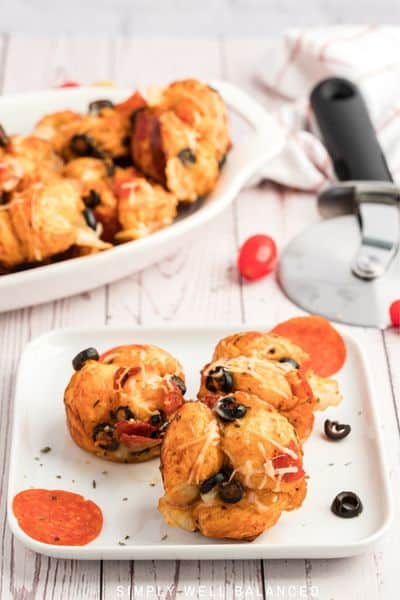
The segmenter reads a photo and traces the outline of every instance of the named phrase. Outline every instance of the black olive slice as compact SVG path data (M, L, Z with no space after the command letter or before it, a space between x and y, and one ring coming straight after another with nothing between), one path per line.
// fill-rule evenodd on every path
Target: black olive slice
M5 191L1 192L0 193L0 205L2 205L7 204L10 200L10 194L7 192L3 192Z
M70 149L75 155L83 157L84 156L88 156L105 159L106 155L103 151L97 148L92 138L87 134L81 133L83 134L76 134L71 137L69 144Z
M338 494L333 501L331 507L332 512L339 517L344 518L352 518L357 516L363 511L363 506L361 501L357 494L353 492L349 491L343 491Z
M223 474L225 482L226 481L228 481L232 474L233 470L233 468L227 465L223 465L220 470L219 472Z
M192 164L196 163L196 157L192 150L189 148L184 148L178 153L178 157L182 163L182 164L186 165L188 164Z
M7 146L9 142L9 138L1 124L0 125L0 147L5 147Z
M133 165L132 158L128 155L120 155L113 158L113 165L121 168L125 168L129 167Z
M149 422L153 425L158 425L162 423L165 419L164 415L161 410L151 416Z
M119 444L118 440L114 437L115 429L111 424L107 423L100 423L93 428L92 437L93 441L98 443L98 446L102 449L110 451L118 450Z
M242 498L244 494L244 490L242 484L238 480L234 479L229 482L225 484L222 484L219 488L219 495L222 500L227 503L232 504L239 502Z
M114 414L117 421L127 421L136 418L134 414L128 406L119 406L116 410Z
M184 396L187 390L185 383L181 378L175 375L172 375L171 377L171 381L178 387L182 394Z
M90 347L85 349L80 352L73 358L72 363L74 370L78 371L82 368L86 361L91 360L99 360L99 355L97 349Z
M75 154L79 156L88 156L92 155L93 148L94 146L92 138L86 134L75 134L70 140L69 146L71 151Z
M218 472L213 475L207 479L202 482L200 486L200 493L202 494L206 494L211 491L214 487L225 480L225 476L222 472Z
M94 101L90 102L88 107L88 111L90 114L95 113L99 113L102 109L107 108L114 108L114 105L112 101L108 99L101 99Z
M298 369L300 366L298 362L293 359L289 357L284 357L278 360L281 363L287 363L294 367L292 368Z
M325 435L330 439L336 441L343 439L348 436L351 431L351 426L347 424L342 424L337 421L331 421L327 419L324 423L324 427Z
M205 383L207 390L215 393L216 392L220 391L224 393L229 393L233 391L233 378L230 372L223 367L219 366L214 369L210 371L206 379L206 383Z
M227 158L227 154L225 153L220 159L218 163L219 170L222 170L226 162Z
M97 207L101 202L101 198L97 191L93 189L90 189L89 193L85 196L83 197L83 201L86 207L93 209Z
M220 418L226 421L233 421L240 418L244 417L247 411L247 407L245 405L237 403L233 397L225 397L218 400L214 408L215 411Z
M83 210L83 215L85 219L86 223L91 229L96 230L97 226L97 221L95 216L91 208L87 207Z
M106 168L106 172L108 177L112 177L115 173L115 166L111 159L106 159L105 162Z

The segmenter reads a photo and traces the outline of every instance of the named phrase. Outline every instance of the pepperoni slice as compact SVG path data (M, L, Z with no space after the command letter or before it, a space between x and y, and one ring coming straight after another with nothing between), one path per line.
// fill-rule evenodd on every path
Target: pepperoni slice
M121 421L116 423L116 427L118 435L126 434L127 435L136 435L148 437L153 433L157 431L158 427L151 424L139 421Z
M305 473L303 469L302 463L302 459L298 449L292 441L289 445L289 448L297 454L298 458L296 459L289 455L285 453L280 454L275 457L272 461L274 469L289 468L294 467L298 468L296 472L286 473L282 476L282 480L286 482L292 482L304 476Z
M159 445L161 442L161 438L153 438L149 436L158 430L157 427L145 422L121 421L116 424L117 433L122 444L131 450L137 452Z
M182 392L179 389L177 385L176 388L177 389L166 392L166 393L163 399L163 409L167 416L174 412L182 405L184 401L182 396Z
M303 349L309 355L310 361L306 364L318 375L325 377L335 374L344 364L346 357L346 350L343 338L333 326L325 318L318 316L304 316L290 319L276 326L271 332L288 339Z
M94 540L100 533L103 523L103 517L101 509L91 500L86 500L82 495L62 490L28 489L17 494L13 500L12 509L20 527L25 533L35 540L48 544L74 546L83 546Z
M142 95L139 92L135 91L131 96L124 101L120 102L121 103L116 104L115 109L119 112L124 116L129 116L137 110L146 106L146 102Z
M141 348L145 350L146 346L142 344L136 344L132 345L122 345L114 347L102 353L99 358L99 361L103 363L112 363L115 358L118 359L121 352L127 360L128 359L130 348L134 348L136 350L141 349Z

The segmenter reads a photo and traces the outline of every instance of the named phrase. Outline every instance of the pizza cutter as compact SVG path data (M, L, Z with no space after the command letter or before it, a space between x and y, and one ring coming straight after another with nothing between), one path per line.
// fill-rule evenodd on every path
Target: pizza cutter
M325 219L304 231L287 245L281 256L278 271L278 279L283 290L290 300L310 313L323 315L331 320L354 325L385 328L389 321L389 306L393 300L400 298L400 188L394 184L384 156L377 139L361 93L352 82L341 78L331 78L321 81L312 91L311 104L324 142L331 158L339 181L321 193L318 200L320 213Z

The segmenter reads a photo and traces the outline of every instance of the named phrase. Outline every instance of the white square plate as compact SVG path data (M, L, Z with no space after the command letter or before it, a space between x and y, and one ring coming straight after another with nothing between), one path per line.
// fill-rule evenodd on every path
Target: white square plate
M138 465L115 464L95 457L78 448L70 438L66 425L62 394L72 374L71 360L82 347L94 346L101 352L115 345L133 343L154 343L171 352L182 362L188 383L188 398L195 398L199 383L199 370L209 359L217 340L226 335L249 327L240 325L226 328L201 329L192 327L168 328L104 328L53 331L31 342L24 351L19 368L16 392L8 496L8 520L13 533L30 549L51 556L76 559L174 559L321 558L349 556L364 551L381 536L390 521L391 511L390 495L374 401L374 394L361 350L353 339L344 334L349 358L338 376L344 398L342 405L317 414L314 431L305 445L305 468L310 478L307 498L299 510L283 514L277 525L250 543L215 540L167 526L156 508L162 489L158 458ZM15 493L30 487L71 490L92 499L102 508L105 526L98 538L86 546L80 547L48 545L33 540L20 529L11 508ZM342 490L354 490L361 498L365 508L359 517L351 519L340 519L332 514L329 508L335 495ZM323 420L334 417L352 426L351 435L339 442L329 442L323 434ZM47 445L52 451L44 455L39 450Z

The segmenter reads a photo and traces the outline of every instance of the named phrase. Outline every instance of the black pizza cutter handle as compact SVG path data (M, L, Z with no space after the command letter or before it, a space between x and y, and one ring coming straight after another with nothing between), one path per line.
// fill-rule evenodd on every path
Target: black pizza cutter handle
M369 180L382 181L392 181L392 177L378 141L363 98L361 93L355 84L344 78L334 77L319 82L314 88L311 94L311 104L325 145L331 157L337 177L340 181L352 180L365 181Z
M337 177L343 183L332 186L320 194L320 202L350 208L350 212L356 213L359 221L361 237L361 245L350 266L352 272L355 276L367 280L372 280L383 275L390 265L399 248L400 228L400 216L399 189L395 186L384 155L378 141L363 98L360 91L354 83L342 78L334 77L318 82L311 94L311 105L325 145L332 160Z

